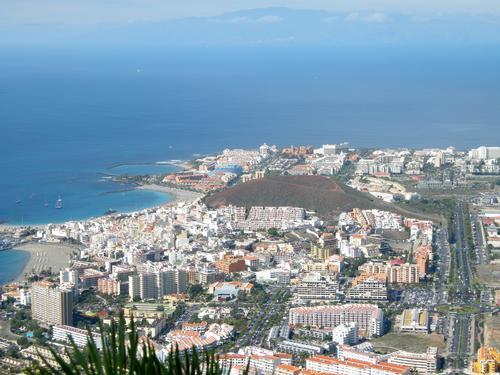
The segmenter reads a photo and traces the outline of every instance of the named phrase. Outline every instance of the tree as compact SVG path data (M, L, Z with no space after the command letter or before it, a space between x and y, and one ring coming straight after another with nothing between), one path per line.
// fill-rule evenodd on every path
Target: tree
M29 346L29 340L24 336L21 337L17 339L17 343L21 348L25 348Z
M201 284L194 284L189 286L188 291L189 296L194 299L195 298L201 294L202 294L204 290Z
M276 228L271 228L269 229L268 230L268 235L272 236L273 237L278 237L279 235L279 233Z

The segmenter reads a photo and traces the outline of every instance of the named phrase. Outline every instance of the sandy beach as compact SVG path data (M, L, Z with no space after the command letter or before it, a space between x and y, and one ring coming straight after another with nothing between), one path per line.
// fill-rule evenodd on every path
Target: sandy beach
M69 266L70 257L73 252L78 251L77 248L69 245L54 243L35 243L33 242L17 247L17 249L30 253L30 258L24 268L16 279L16 281L23 281L25 277L25 274L30 274L34 271L39 272L50 267L54 273Z
M165 205L173 205L179 202L183 201L188 202L193 201L204 196L204 194L197 192L181 189L166 186L151 184L149 185L142 185L136 188L142 190L147 190L160 192L167 193L172 195L173 199Z

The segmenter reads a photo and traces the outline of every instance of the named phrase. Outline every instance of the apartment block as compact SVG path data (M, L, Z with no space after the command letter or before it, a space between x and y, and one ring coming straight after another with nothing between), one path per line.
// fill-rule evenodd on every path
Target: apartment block
M37 320L50 325L71 325L73 320L72 314L73 312L73 289L64 289L51 282L42 281L33 283L32 288L32 315L33 319Z

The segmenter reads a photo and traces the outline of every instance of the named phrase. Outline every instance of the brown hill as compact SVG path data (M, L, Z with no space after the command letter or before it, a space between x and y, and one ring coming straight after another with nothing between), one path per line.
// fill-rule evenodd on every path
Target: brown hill
M321 215L336 214L343 211L351 210L356 207L363 209L377 208L389 210L394 210L394 206L361 192L355 190L345 185L323 176L273 176L236 185L207 197L206 202L211 208L229 204L248 207L253 206L296 206L315 211Z

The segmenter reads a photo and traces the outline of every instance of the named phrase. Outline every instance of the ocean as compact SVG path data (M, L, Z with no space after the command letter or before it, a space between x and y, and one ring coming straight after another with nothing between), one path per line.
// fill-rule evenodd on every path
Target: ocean
M12 281L16 279L22 271L29 260L30 256L29 252L24 251L16 249L9 249L11 250L0 251L0 285L3 285Z
M484 145L500 145L500 49L489 46L462 46L435 48L419 46L393 47L269 47L174 49L99 49L63 47L3 48L0 55L0 219L12 224L39 224L89 218L102 214L110 208L124 213L168 202L170 195L156 192L132 190L131 186L118 184L107 178L111 174L165 173L174 168L156 162L177 159L189 160L199 154L211 153L230 147L257 147L262 143L286 145L334 143L346 141L355 147L445 147L451 145L463 149ZM55 202L60 195L64 203L64 209L55 209Z

